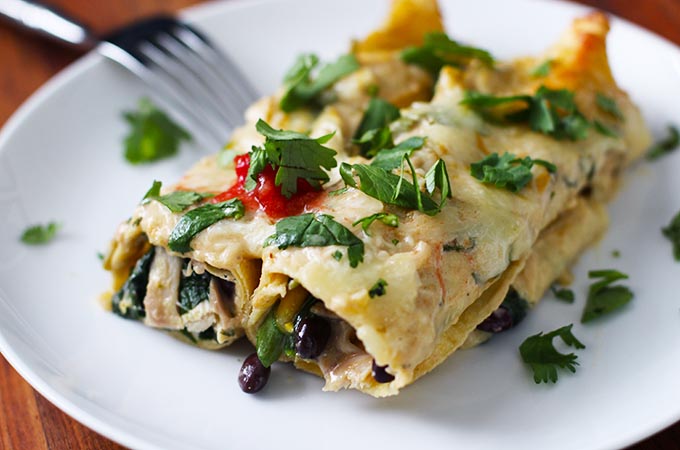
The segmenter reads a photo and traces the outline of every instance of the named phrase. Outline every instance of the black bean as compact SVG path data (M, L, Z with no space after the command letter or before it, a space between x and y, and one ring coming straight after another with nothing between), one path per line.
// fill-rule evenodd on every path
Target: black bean
M304 359L315 359L322 353L326 346L330 337L331 329L329 322L325 319L318 316L312 315L305 318L298 323L295 328L295 348L297 355Z
M507 330L517 325L526 317L529 307L528 302L519 295L512 287L507 294L502 304L493 313L477 326L477 329L488 332L497 333Z
M372 366L372 375L378 383L388 383L394 380L394 376L386 371L387 366L378 366L373 359Z
M255 393L261 390L266 385L270 375L271 369L270 367L265 367L258 358L257 353L254 353L246 358L239 372L238 379L239 384L243 392L250 393Z
M498 333L507 330L513 326L513 321L509 310L502 306L501 306L482 322L477 327L478 330L494 333Z

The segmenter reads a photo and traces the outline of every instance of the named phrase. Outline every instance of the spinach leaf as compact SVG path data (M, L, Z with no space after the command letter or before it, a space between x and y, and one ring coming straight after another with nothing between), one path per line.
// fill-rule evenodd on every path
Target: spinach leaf
M130 275L122 287L112 298L112 311L116 314L122 317L137 320L145 317L145 310L143 302L146 295L150 267L154 257L155 251L153 246L152 248L139 259L132 270Z
M175 252L185 253L192 250L190 243L196 235L208 227L221 220L228 218L232 218L237 220L244 216L245 210L243 203L238 199L231 199L227 201L214 204L209 203L189 211L185 215L181 217L171 233L168 240L168 247Z
M364 253L364 243L344 226L337 222L330 215L309 213L303 215L287 217L276 223L276 232L265 241L264 246L275 245L280 249L285 249L289 247L321 247L333 245L346 246L350 266L354 268L363 261Z
M188 261L184 265L183 275L180 280L178 306L180 314L187 313L204 301L209 300L209 288L211 275L206 271L201 274L192 271L188 276L184 275Z

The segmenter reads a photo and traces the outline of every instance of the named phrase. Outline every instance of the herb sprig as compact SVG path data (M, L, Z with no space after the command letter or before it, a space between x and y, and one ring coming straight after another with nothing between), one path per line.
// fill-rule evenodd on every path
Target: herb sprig
M571 331L573 324L571 324L545 334L541 332L535 335L528 337L521 345L519 349L523 361L531 367L534 375L534 380L537 384L550 382L555 383L558 379L558 368L566 369L574 373L578 364L577 359L577 355L573 353L565 354L561 353L554 347L553 343L554 337L560 337L564 343L577 349L585 349L585 345L576 338Z
M275 185L280 187L282 195L289 198L297 192L298 180L304 180L316 189L320 189L322 184L328 181L329 177L324 169L328 170L337 166L336 155L335 151L323 145L333 137L334 132L315 139L304 134L292 131L276 130L261 119L256 124L256 130L266 138L264 145L260 147L253 147L250 153L250 165L245 184L246 190L251 190L255 188L257 183L257 175L270 165L276 170Z
M671 241L673 248L673 254L676 261L680 261L680 212L678 212L671 221L667 227L662 228L662 234Z
M437 76L442 67L446 65L450 65L456 67L461 67L473 59L477 59L489 65L494 65L494 58L488 51L478 48L464 45L452 39L444 33L440 32L432 32L425 35L423 45L419 47L409 47L402 51L401 56L402 60L410 64L417 65L430 72L433 76Z
M512 123L527 123L533 130L550 136L559 140L581 140L587 138L589 129L594 125L579 111L574 98L574 93L566 89L554 90L541 85L534 95L498 96L484 94L473 91L467 92L461 104L466 105L486 120L497 123L505 124ZM595 128L599 133L606 134L604 125ZM513 104L519 105L513 108Z
M336 61L321 67L314 78L313 73L319 62L319 58L313 54L304 54L299 56L294 64L284 77L285 92L280 101L280 108L285 112L290 112L304 106L317 104L321 93L343 77L359 69L359 64L354 55L348 54L340 56Z
M53 240L61 227L59 223L52 221L44 225L42 224L37 224L29 227L24 230L20 238L23 243L31 245L39 245L46 244Z
M551 173L555 173L557 169L555 165L547 161L539 159L532 159L531 157L519 158L513 154L505 152L501 157L496 153L489 155L479 162L471 164L471 175L475 178L486 184L492 184L500 188L504 188L512 192L518 192L528 184L532 180L533 176L531 172L532 165L540 165L544 167Z
M127 161L133 164L147 163L174 156L177 152L181 141L191 141L191 135L183 128L170 119L167 114L154 105L148 98L142 98L139 102L137 111L128 111L123 114L124 119L128 122L131 128L124 141L125 149L124 155Z
M143 198L142 204L152 200L158 201L169 209L172 213L178 213L185 210L189 207L205 199L213 196L213 194L207 193L201 193L189 191L175 191L165 195L160 195L160 191L162 186L162 182L154 180L152 186Z
M652 161L671 153L680 147L680 133L675 125L668 125L668 135L654 144L648 151L646 157L648 160Z
M428 171L425 176L426 193L420 191L418 180L415 169L408 156L403 154L401 165L401 173L397 175L388 170L371 165L342 163L340 167L340 173L346 185L357 188L366 194L385 203L413 210L417 210L431 216L435 215L440 212L447 199L452 197L450 182L445 163L440 159ZM411 181L406 181L405 165L408 165L411 175ZM440 201L436 202L432 196L437 189L440 193ZM354 179L355 174L359 179L359 183Z
M581 323L586 323L619 309L629 303L634 296L632 292L628 287L620 285L612 286L610 285L618 280L629 279L628 275L622 273L616 270L598 270L587 273L590 279L601 279L592 284L589 289L587 300L581 319Z
M385 100L379 98L373 97L370 101L354 136L353 142L359 146L361 155L368 157L374 156L378 151L384 148L389 148L394 146L392 135L389 124L400 117L400 112L398 108Z

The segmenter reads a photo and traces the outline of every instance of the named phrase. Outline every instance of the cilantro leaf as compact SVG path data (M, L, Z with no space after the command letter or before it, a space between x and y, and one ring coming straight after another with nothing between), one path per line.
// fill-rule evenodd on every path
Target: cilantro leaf
M389 128L389 124L400 117L400 112L398 108L385 100L374 97L372 97L352 141L360 146L360 153L364 156L374 156L380 149L393 147L392 133Z
M677 127L669 124L668 129L668 136L665 138L655 143L649 150L646 156L648 160L655 160L672 152L680 146L680 133Z
M348 246L347 253L351 267L357 267L359 263L363 262L364 250L364 243L344 226L337 222L330 215L309 213L296 216L287 217L278 221L276 225L276 232L265 241L264 246L276 245L280 249L285 249L289 247L321 247L333 245Z
M373 298L385 295L386 293L386 286L388 286L388 284L385 280L381 278L374 284L368 292L370 298Z
M558 379L558 368L566 369L574 373L578 364L577 357L574 353L564 354L557 351L553 344L553 339L559 336L567 346L572 346L577 349L584 349L585 345L578 341L571 331L573 324L571 324L545 334L541 333L528 337L520 346L519 351L524 362L530 366L534 374L534 380L536 384L551 382L555 383Z
M676 261L680 261L680 212L675 215L668 226L662 229L663 235L670 240L673 246L673 251L674 257Z
M132 164L146 163L169 157L176 154L182 140L190 141L191 137L189 133L169 118L164 112L159 109L147 98L142 98L139 102L137 111L129 111L124 113L124 117L131 127L129 133L125 138L125 158Z
M437 188L441 194L439 209L442 208L447 198L452 198L452 191L448 172L445 164L443 160L439 159L428 171L425 176L425 183L427 192L432 196Z
M326 89L345 76L357 70L360 66L355 56L350 54L342 55L337 61L326 65L319 70L314 79L311 74L318 64L319 60L317 56L312 54L304 54L299 56L292 68L285 74L284 81L286 90L280 101L280 108L285 112L290 112L304 106L317 103L319 95Z
M251 160L245 187L249 191L255 187L258 174L269 164L276 170L275 185L280 186L282 195L289 198L298 191L298 179L306 180L313 188L320 189L322 184L329 180L329 176L323 169L329 170L338 165L335 157L336 151L322 145L333 137L333 133L314 139L304 134L292 131L276 130L261 119L256 124L257 131L266 137L264 147L253 147L250 156Z
M550 59L548 59L536 67L531 73L532 76L538 78L542 77L546 77L549 75L554 61Z
M439 180L435 182L435 187L441 188L442 198L439 205L429 194L421 192L418 186L417 175L408 156L403 155L401 175L397 175L388 170L370 165L359 164L351 165L343 163L340 168L340 173L346 185L357 188L366 194L385 203L409 209L420 211L428 215L433 216L440 212L446 198L450 196L450 185L445 169L436 169L430 177ZM410 167L412 182L406 181L403 166L404 161ZM358 185L354 177L355 172L360 181Z
M623 279L628 279L628 275L615 270L602 270L598 271L589 271L589 278L601 278L601 280L593 283L590 287L586 304L581 319L581 323L586 323L620 308L629 303L632 299L634 295L628 287L620 285L614 286L610 286L613 282Z
M422 148L425 142L425 138L414 136L400 143L395 148L384 148L377 152L370 163L371 166L378 167L387 170L392 170L400 167L401 163L405 156L410 157L414 151Z
M514 155L507 152L501 156L496 153L487 156L482 160L476 163L471 164L471 175L482 182L488 184L492 184L500 188L505 188L512 192L518 192L528 184L532 180L533 176L530 169L536 164L544 166L551 173L556 172L556 166L549 162L539 159L533 159L529 157L522 158L518 158Z
M29 227L24 230L20 238L23 243L31 245L38 245L45 244L53 240L61 226L59 223L53 221L44 225L38 224Z
M596 131L602 135L614 138L618 138L619 134L613 129L605 125L601 122L598 120L593 121L593 125Z
M541 86L533 96L522 95L499 97L471 91L466 93L465 97L460 103L469 107L487 121L498 122L504 124L526 122L533 130L550 136L556 139L580 140L586 138L591 124L578 109L574 99L574 93L566 89L554 90ZM507 114L506 110L514 104L518 105Z
M624 116L614 99L606 96L603 94L598 92L596 95L596 104L601 110L610 114L614 117L619 120L623 120Z
M568 303L573 303L575 299L575 293L570 289L562 288L558 288L554 285L550 288L556 298L564 301Z
M398 227L399 223L398 217L393 214L382 212L371 215L360 219L356 221L351 225L356 226L361 224L362 229L367 235L371 235L368 230L371 224L377 220L381 221L383 223L388 226L393 227Z
M201 193L189 191L175 191L165 195L160 195L161 182L155 180L152 185L152 186L143 198L143 202L155 200L161 203L174 213L178 213L206 198L212 197L214 195L207 193Z
M170 234L168 241L168 247L175 252L184 253L188 252L192 250L190 243L196 235L205 229L223 219L230 218L237 220L244 216L245 210L243 203L238 199L231 199L225 202L205 204L189 211L181 217Z
M409 47L403 50L401 54L401 59L407 63L417 65L430 72L433 76L437 76L442 67L446 65L460 67L467 63L473 59L477 59L489 65L494 65L494 59L488 51L469 46L463 45L449 38L445 33L439 32L432 32L425 35L424 44L420 47Z

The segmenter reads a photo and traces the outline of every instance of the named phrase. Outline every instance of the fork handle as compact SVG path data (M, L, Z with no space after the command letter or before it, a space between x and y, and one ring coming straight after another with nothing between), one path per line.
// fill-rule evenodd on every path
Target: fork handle
M34 0L0 0L0 17L19 27L83 51L89 50L95 47L99 41L87 27L53 8L48 7Z

